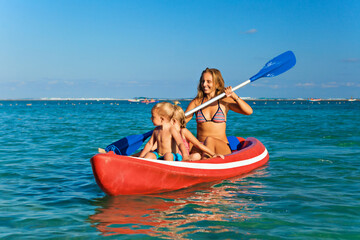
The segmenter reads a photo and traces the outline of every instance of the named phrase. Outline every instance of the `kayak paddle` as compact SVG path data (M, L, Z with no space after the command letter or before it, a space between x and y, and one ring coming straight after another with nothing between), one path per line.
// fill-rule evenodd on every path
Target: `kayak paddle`
M148 132L143 134L135 135L131 135L121 139L107 146L105 149L106 152L113 151L115 154L128 156L129 155L133 154L143 143L146 139L152 135L153 131L154 130L152 130Z
M285 72L293 67L296 63L296 59L294 53L291 51L287 51L274 58L265 64L265 66L256 74L246 81L232 88L233 92L234 91L260 78L265 77L273 77ZM153 130L152 130L144 134L136 135L131 135L121 139L111 144L105 148L106 152L110 151L114 151L117 155L130 155L134 153L143 143L146 139L152 135ZM185 116L188 116L199 110L220 99L225 97L226 93L222 93L206 102L191 110L185 113Z
M274 58L265 64L265 66L256 74L246 81L238 85L231 89L234 91L260 78L265 77L273 77L285 72L293 67L296 63L296 59L294 53L291 51L287 51ZM201 109L218 100L222 98L227 94L223 93L206 102L185 113L186 117Z

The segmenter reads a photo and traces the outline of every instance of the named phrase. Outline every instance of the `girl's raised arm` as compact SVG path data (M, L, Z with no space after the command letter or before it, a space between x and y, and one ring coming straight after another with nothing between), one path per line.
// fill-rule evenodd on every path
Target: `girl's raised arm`
M224 89L227 97L222 100L225 102L226 102L230 110L232 110L232 111L246 115L251 115L253 112L253 110L250 105L249 105L243 100L234 92L233 92L231 87L228 87Z

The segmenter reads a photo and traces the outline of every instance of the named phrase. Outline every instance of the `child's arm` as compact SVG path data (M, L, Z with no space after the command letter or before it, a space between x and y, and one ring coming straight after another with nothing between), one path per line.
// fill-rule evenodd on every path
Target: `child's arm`
M200 142L188 129L184 128L183 131L183 133L186 139L202 151L208 154L212 157L216 157L218 156L224 159L224 156L219 154L217 154Z
M157 142L155 141L151 149L149 150L152 152L156 150L157 148ZM130 156L132 156L139 157L141 153L143 150L142 148L140 151ZM98 149L99 153L103 153L99 151L101 151L100 148Z
M177 145L178 145L179 149L180 150L182 154L183 160L187 160L189 157L189 155L187 151L184 143L180 134L175 128L176 127L171 127L170 131L172 135L172 136L175 140Z
M154 131L150 139L146 144L144 148L141 152L139 156L141 158L143 158L147 153L151 151L154 145L155 141L155 131Z

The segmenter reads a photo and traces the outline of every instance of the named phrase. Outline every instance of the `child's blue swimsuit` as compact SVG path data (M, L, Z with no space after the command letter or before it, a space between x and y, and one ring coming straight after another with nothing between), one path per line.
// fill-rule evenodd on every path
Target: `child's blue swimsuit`
M172 153L174 158L174 161L182 161L182 156L178 153L174 154L176 153ZM164 156L162 156L156 151L151 152L155 154L157 159L162 160L164 160Z

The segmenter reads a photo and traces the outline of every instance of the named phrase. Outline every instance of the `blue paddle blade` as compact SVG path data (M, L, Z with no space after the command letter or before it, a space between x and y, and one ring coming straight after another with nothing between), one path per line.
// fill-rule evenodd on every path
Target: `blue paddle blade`
M292 51L288 51L274 58L265 64L265 66L255 75L250 78L251 82L263 77L273 77L278 75L288 70L293 67L296 63L296 59L294 54Z
M113 151L115 154L127 156L132 154L143 144L146 139L152 135L153 131L154 130L152 130L148 132L143 134L137 135L131 135L121 139L107 146L105 149L106 152Z

